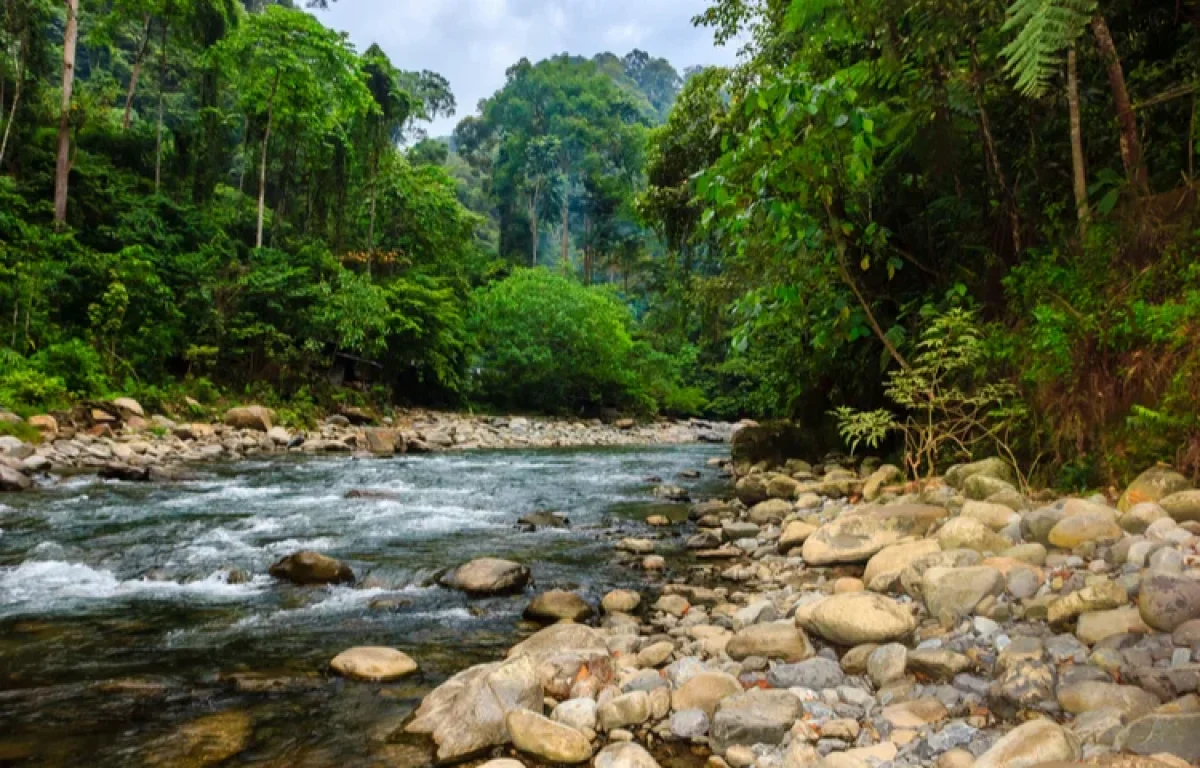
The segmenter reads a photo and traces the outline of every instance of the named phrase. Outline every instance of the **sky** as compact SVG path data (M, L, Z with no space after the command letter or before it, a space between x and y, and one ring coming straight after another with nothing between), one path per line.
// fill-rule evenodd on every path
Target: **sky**
M437 71L448 79L459 106L455 117L436 120L428 129L430 136L448 135L460 118L475 113L478 102L503 86L506 69L523 57L537 61L562 52L590 56L606 50L622 56L636 47L669 60L681 74L686 67L697 65L728 65L736 59L736 45L715 47L710 29L693 27L690 20L707 6L706 0L337 0L328 10L315 12L328 27L347 32L359 52L377 42L399 69Z

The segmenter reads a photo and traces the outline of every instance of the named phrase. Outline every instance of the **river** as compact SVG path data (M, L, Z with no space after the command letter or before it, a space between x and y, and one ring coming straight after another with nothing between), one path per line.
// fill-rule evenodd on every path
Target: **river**
M307 766L406 765L424 762L424 746L389 737L427 690L464 666L500 657L526 627L519 618L529 595L469 600L434 583L441 569L490 554L531 564L537 589L560 587L578 590L594 604L611 587L645 585L645 575L615 561L613 537L646 532L643 519L653 511L686 512L654 501L652 475L691 488L694 495L718 490L723 479L704 463L727 449L696 445L646 448L481 452L379 460L280 458L201 467L189 481L164 485L125 484L78 476L48 490L0 498L0 764L121 766L158 763L154 746L168 741L179 725L215 712L247 712L254 734L236 764ZM419 673L393 685L350 684L327 674L328 659L353 645L390 645L406 651L422 665ZM349 562L360 579L355 587L302 588L276 582L265 573L271 562L298 549L314 549ZM569 528L523 532L516 518L536 510L555 510L571 519ZM385 491L395 497L347 499L348 490ZM700 479L680 480L680 471L702 469Z

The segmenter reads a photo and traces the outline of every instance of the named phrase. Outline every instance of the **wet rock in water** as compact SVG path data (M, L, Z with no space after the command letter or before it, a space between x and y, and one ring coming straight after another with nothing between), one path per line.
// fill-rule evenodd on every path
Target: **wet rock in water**
M0 463L0 492L16 492L28 490L32 487L33 483L31 479L21 472L6 465Z
M469 594L480 595L499 594L521 590L530 582L531 573L528 567L512 561L495 558L480 558L466 563L444 576L440 582L445 586L458 589Z
M270 409L256 405L237 407L227 410L222 421L228 426L238 429L244 429L268 432L272 429L274 414Z
M1029 768L1043 763L1076 760L1080 755L1080 747L1076 738L1060 726L1046 719L1036 719L1010 730L977 759L973 768Z
M692 710L700 710L711 717L720 701L728 697L742 692L742 687L739 681L731 675L723 672L709 671L694 675L675 690L672 694L672 708L677 711Z
M364 681L379 682L397 679L416 671L418 664L406 654L394 648L363 646L349 649L335 656L329 664L336 673L348 678Z
M147 482L150 478L149 467L135 467L118 463L108 463L98 471L98 476L103 479L131 482Z
M912 535L924 535L935 521L946 516L948 512L945 508L926 505L899 504L880 507L869 507L856 514L844 514L832 522L822 526L805 541L802 548L802 557L810 565L865 562L882 549Z
M578 595L568 591L555 589L536 595L526 608L523 614L524 618L542 622L571 621L581 621L592 615L593 611L590 605Z
M653 495L657 498L678 502L687 502L691 499L687 490L677 485L666 484L657 486L653 491Z
M739 660L754 656L795 662L804 660L813 656L815 652L804 631L797 627L790 621L779 621L753 625L736 632L726 645L726 651L731 658Z
M582 732L525 709L517 709L509 712L506 718L506 724L514 746L520 751L553 763L574 764L587 761L592 755L591 745Z
M491 747L507 743L510 739L506 722L507 714L517 708L540 712L543 706L542 686L533 660L526 655L503 662L479 665L455 675L425 697L413 718L405 727L407 732L429 734L438 746L437 754L438 760L449 761L469 756Z
M854 592L828 597L817 603L808 616L806 627L827 640L839 645L852 646L868 643L884 643L901 639L911 634L916 627L916 621L908 608L892 599L872 592Z
M302 551L283 558L272 565L269 570L270 576L300 585L348 584L354 582L355 576L352 569L347 565L333 558L311 551Z
M183 724L172 733L157 740L148 746L145 753L146 764L155 768L199 768L224 762L245 750L251 739L253 731L253 723L249 713L236 710L209 715Z
M1200 711L1176 714L1150 714L1133 721L1118 734L1114 745L1116 749L1147 755L1166 752L1191 762L1200 761Z
M403 499L402 495L396 492L370 489L352 489L346 493L345 498L350 499L369 499L392 500L398 501Z
M601 605L605 613L632 613L640 605L641 597L639 593L630 590L618 589L609 592L602 598Z
M516 521L528 531L532 531L538 528L564 528L568 527L570 522L567 517L550 511L537 511L522 516Z
M721 700L712 720L711 735L715 752L723 752L732 745L779 744L803 712L803 707L799 699L788 691L753 689Z
M1138 607L1141 618L1149 627L1166 632L1172 632L1180 625L1189 620L1200 618L1200 580L1174 575L1158 573L1143 581L1140 588L1138 599Z
M632 742L618 742L610 744L596 754L593 763L593 768L660 768L658 762L642 747Z

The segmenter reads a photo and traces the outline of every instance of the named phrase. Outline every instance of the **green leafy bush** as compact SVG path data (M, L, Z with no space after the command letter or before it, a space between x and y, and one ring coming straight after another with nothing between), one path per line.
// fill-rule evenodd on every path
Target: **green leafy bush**
M608 291L585 286L544 269L518 269L505 279L476 292L470 328L477 341L475 395L497 406L558 411L580 411L606 406L624 406L638 400L636 378L630 367L634 344L630 334L632 320L627 308Z

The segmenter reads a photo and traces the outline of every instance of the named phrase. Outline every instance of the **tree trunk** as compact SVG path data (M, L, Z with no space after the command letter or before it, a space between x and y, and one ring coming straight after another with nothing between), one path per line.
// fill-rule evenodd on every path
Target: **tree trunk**
M78 8L79 0L66 0L66 20L63 49L62 97L58 132L54 200L54 220L56 227L60 228L65 225L68 199L68 181L71 163L71 117L70 112L75 70L76 45L78 34Z
M984 140L984 145L989 165L1006 202L1005 206L1009 223L1014 255L1019 255L1022 249L1021 226L1015 192L1009 187L1004 169L1001 163L996 143L991 129L990 116L985 106L978 63L978 56L973 44L971 55L975 79L973 91L979 115L981 132Z
M1068 51L1068 75L1067 88L1073 175L1073 186L1077 210L1078 224L1081 241L1086 240L1090 216L1087 193L1085 156L1083 150L1079 93L1077 54L1075 46L1071 45Z
M159 194L161 179L162 141L164 122L164 105L168 65L167 53L168 49L168 16L164 15L162 25L160 75L157 111L155 162L155 194ZM166 13L170 14L170 8L168 4Z
M1189 182L1195 184L1195 150L1197 142L1200 142L1200 137L1196 134L1198 105L1197 94L1193 91L1191 115L1189 125L1187 148L1188 157L1187 161Z
M278 71L274 79L267 107L267 121L262 142L259 177L259 185L257 207L256 249L261 249L263 244L263 227L265 207L265 187L266 183L268 148L271 134L273 115L273 105L280 78Z
M128 130L131 123L131 116L132 104L135 94L145 53L147 49L150 36L152 18L150 14L146 14L145 18L143 35L141 44L138 49L132 69L126 97L122 122L122 130Z
M374 235L377 201L378 153L378 142L377 141L376 148L372 150L371 163L370 195L369 208L368 246L367 249L369 255L372 252L374 247ZM368 271L370 268L370 261L368 261Z
M538 233L537 200L537 196L531 196L529 208L531 243L531 266L536 268L538 261Z
M569 219L569 199L567 191L564 188L561 204L561 224L562 228L561 239L561 258L564 269L569 267L569 231L568 227Z
M27 49L24 37L21 42L19 57L16 70L12 104L10 108L2 139L0 139L0 166L2 166L11 132L12 127L21 98L23 85L25 54Z
M881 328L870 306L851 275L846 265L846 245L842 235L841 224L834 215L831 205L826 201L825 207L837 254L837 266L840 278L851 290L863 311L868 323L877 337L889 354L903 369L908 370L910 366Z
M1148 174L1141 151L1137 122L1128 92L1122 66L1109 30L1103 17L1098 13L1092 18L1091 25L1098 49L1106 67L1117 114L1120 133L1120 149L1127 178L1138 194L1149 195Z

